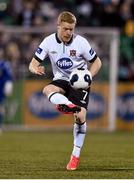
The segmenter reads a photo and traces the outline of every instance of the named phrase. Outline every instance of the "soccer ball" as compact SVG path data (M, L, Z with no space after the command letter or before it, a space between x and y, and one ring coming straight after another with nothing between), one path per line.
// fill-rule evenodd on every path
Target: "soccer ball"
M90 70L80 69L76 69L70 74L69 81L70 85L75 89L87 89L90 85L92 81L92 77L90 72L88 71Z

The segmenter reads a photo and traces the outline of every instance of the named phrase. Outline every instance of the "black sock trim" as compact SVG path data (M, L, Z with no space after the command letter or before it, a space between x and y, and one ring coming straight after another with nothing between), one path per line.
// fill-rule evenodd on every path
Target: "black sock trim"
M81 149L81 147L74 144L74 146Z
M50 102L51 97L55 94L59 92L55 92L51 94L48 99Z
M76 133L81 134L86 134L86 132L79 131Z
M84 123L80 123L76 121L75 122L75 123L81 126L82 125L87 121L82 122Z

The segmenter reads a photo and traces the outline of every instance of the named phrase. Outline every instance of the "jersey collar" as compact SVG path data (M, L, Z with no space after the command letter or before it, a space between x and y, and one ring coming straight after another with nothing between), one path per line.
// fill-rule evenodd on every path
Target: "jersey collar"
M55 37L58 44L59 42L59 44L63 42L58 38L57 32L56 34L55 32ZM73 39L73 34L71 38L68 42L64 43L66 45L70 45L72 43Z

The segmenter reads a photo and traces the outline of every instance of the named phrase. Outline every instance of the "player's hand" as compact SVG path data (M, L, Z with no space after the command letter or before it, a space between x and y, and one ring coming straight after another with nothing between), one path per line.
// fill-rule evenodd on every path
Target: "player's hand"
M88 78L89 84L90 86L92 82L92 75L90 71L88 69L89 80Z
M41 66L40 63L41 62L39 62L34 58L33 58L29 65L29 69L31 73L32 72L34 74L40 75L44 75L45 74L45 70L44 66Z
M38 66L35 72L35 74L41 75L45 75L45 70L44 66Z

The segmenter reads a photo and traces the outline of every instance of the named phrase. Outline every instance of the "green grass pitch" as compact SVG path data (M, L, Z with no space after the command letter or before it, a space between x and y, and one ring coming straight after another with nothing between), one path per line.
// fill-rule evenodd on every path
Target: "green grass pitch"
M5 132L0 135L0 178L7 179L72 179L110 179L114 178L127 179L134 179L134 132L130 132L102 133L88 132L86 137L84 146L81 153L81 160L80 165L78 170L74 171L67 171L65 168L70 156L72 149L72 145L73 141L72 132L14 132Z

